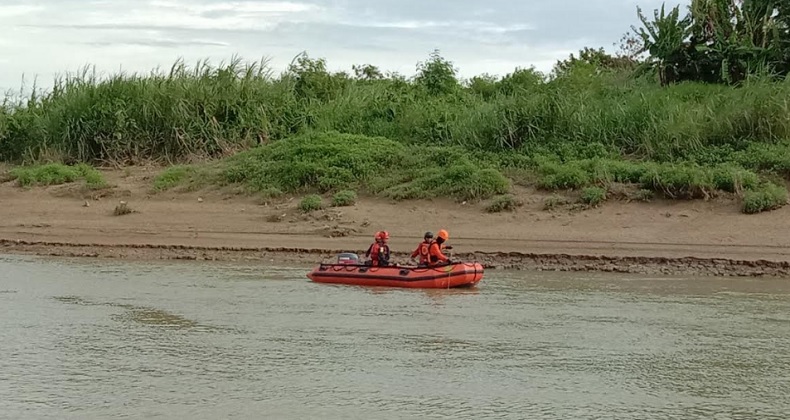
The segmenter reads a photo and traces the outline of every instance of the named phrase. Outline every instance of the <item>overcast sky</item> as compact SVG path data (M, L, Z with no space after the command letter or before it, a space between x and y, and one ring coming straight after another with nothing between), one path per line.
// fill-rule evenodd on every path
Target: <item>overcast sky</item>
M43 85L50 85L54 74L75 70L86 64L95 64L100 71L148 71L158 66L167 68L180 56L190 64L202 58L209 58L214 62L231 57L235 53L254 62L268 56L273 67L280 71L302 50L314 57L325 57L331 69L350 69L352 64L370 63L409 76L415 73L415 63L426 58L435 47L456 64L464 77L482 73L504 74L518 67L534 66L543 71L549 70L554 62L585 46L611 48L636 20L637 3L649 14L661 4L661 0L305 0L283 1L243 0L0 0L0 89L20 88L23 73L27 81L37 74Z

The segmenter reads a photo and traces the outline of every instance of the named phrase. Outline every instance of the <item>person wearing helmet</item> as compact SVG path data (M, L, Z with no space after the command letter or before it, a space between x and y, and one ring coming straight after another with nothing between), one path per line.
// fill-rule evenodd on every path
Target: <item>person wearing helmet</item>
M389 235L387 231L379 231L374 236L375 242L370 246L365 255L370 258L371 265L376 266L385 266L389 265L390 255L390 250L387 242L389 238Z
M442 229L438 233L435 241L432 242L429 247L429 265L433 266L441 264L449 264L450 262L449 258L443 254L442 250L446 241L449 239L449 235L446 230Z
M424 235L424 240L418 244L418 246L411 255L412 260L419 256L419 266L427 266L429 261L429 252L430 246L433 242L434 236L432 232L426 232Z

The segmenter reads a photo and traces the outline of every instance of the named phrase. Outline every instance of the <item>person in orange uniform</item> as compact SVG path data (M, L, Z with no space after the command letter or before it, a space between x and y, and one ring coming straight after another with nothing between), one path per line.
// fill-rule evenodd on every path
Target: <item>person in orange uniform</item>
M419 266L427 266L429 261L429 252L430 246L433 242L433 232L426 232L424 235L424 239L413 252L411 255L411 260L419 256Z
M374 236L375 241L369 248L366 253L366 257L371 257L371 265L376 266L385 266L389 265L390 255L390 250L387 241L389 239L389 235L387 231L379 231Z
M447 264L451 263L449 258L443 254L442 249L445 242L449 239L449 233L443 229L438 232L436 240L431 243L429 247L429 265L433 266L441 264Z

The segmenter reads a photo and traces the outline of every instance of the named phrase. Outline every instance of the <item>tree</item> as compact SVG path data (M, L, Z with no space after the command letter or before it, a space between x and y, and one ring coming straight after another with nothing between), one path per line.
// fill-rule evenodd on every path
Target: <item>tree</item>
M430 95L437 95L448 94L456 91L459 87L459 82L457 78L457 71L452 62L445 59L440 55L439 50L434 50L430 55L429 60L417 64L417 74L414 81L425 88Z
M356 79L361 80L379 80L385 78L377 66L366 64L364 65L353 65L352 68L355 74Z
M569 58L561 61L558 60L551 72L556 76L566 74L573 68L581 64L590 65L602 71L632 70L636 68L638 61L634 58L628 55L613 55L606 53L603 48L595 49L587 47L579 51L578 59L574 54L570 54Z
M677 80L678 67L683 58L684 45L691 34L691 20L688 16L681 19L680 15L679 6L675 6L669 13L665 13L665 7L662 3L661 10L654 10L654 20L649 22L643 14L641 8L637 6L637 14L644 27L639 29L632 27L633 31L637 34L641 41L641 47L638 52L648 52L649 56L645 64L656 70L662 86L673 82Z
M664 6L654 12L654 21L648 21L637 7L638 14L643 26L640 30L633 27L634 35L624 37L624 48L636 54L648 53L646 65L656 70L662 85L678 81L688 80L734 84L743 81L750 73L765 72L784 78L790 71L790 0L692 0L686 16L681 19L678 6L666 15Z

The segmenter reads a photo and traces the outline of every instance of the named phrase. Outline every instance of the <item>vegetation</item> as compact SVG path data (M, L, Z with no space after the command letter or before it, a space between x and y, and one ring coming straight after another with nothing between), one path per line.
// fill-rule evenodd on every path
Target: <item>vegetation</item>
M113 214L115 216L119 216L128 215L134 213L135 211L129 207L127 203L125 201L121 201L114 209Z
M335 207L353 206L357 200L357 193L351 190L343 190L338 192L333 196L332 201L332 205Z
M175 187L195 172L192 167L177 165L168 168L156 177L154 181L154 189L158 191L166 190Z
M509 182L495 167L495 159L481 159L458 147L430 147L404 144L384 138L328 132L312 132L236 154L214 165L212 175L204 178L205 183L225 185L244 185L248 191L257 192L276 190L288 193L328 193L349 190L360 190L398 200L440 196L466 200L483 199L509 191ZM168 170L154 180L155 184L166 185L172 174ZM341 200L350 198L345 193L340 195ZM195 169L189 173L200 173Z
M510 175L549 191L578 190L592 203L615 182L641 189L635 199L648 200L657 194L670 198L697 199L728 192L743 198L744 212L765 211L785 204L778 191L785 189L766 180L790 177L790 78L790 7L774 0L692 0L688 10L660 7L650 20L638 9L642 24L624 36L620 51L614 54L588 47L558 63L550 74L521 68L501 77L482 75L461 81L453 63L434 51L411 78L383 72L371 64L353 66L353 72L328 72L325 60L302 55L281 75L274 75L264 63L245 64L239 59L214 67L203 61L192 69L178 61L169 71L140 75L119 74L104 80L87 71L57 81L51 92L36 92L24 101L5 101L0 108L0 161L31 163L53 158L66 163L133 162L152 159L178 164L157 177L153 187L161 192L181 185L236 185L267 198L288 194L336 194L332 201L343 191L359 191L399 200L443 196L464 200L483 200L510 193ZM184 165L195 158L213 159L204 165Z
M486 211L490 213L497 213L505 211L513 211L522 206L524 202L522 202L510 194L506 194L497 197L490 202L486 207Z
M602 202L606 200L606 189L599 187L589 187L582 190L581 201L590 206L595 207L602 203Z
M311 194L304 197L300 202L299 206L302 211L306 213L322 209L323 206L321 197L315 194Z
M767 182L754 191L749 191L745 194L743 202L743 212L749 214L775 209L785 205L787 202L788 196L786 188Z
M75 182L79 180L84 180L86 185L90 188L104 188L107 184L101 173L91 166L84 164L80 164L71 166L55 163L49 164L25 166L15 168L10 171L10 180L16 180L17 184L22 187L37 185L49 186Z

